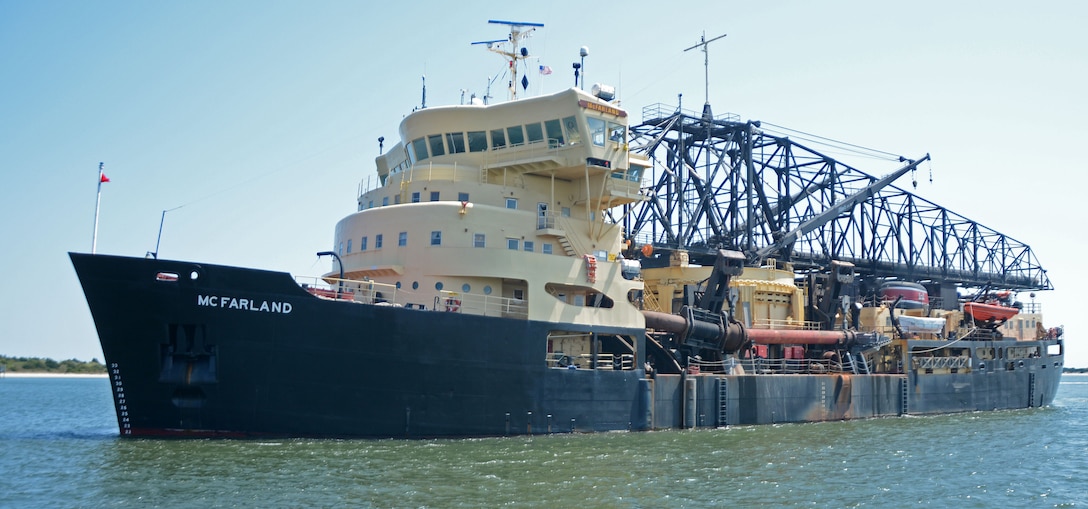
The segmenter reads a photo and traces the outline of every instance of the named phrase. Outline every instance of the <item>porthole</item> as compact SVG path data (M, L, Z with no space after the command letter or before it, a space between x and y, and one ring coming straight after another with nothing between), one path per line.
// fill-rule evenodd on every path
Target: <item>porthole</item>
M190 275L191 280L197 280L199 276L198 272L196 271L192 271Z
M402 287L402 283L399 281L397 281L395 285L396 288L399 289Z
M470 284L466 283L464 283L461 288L463 293L469 293L471 289L471 288Z
M414 281L412 284L412 289L414 290L418 289L419 285L418 281Z
M492 289L490 285L485 285L484 289L483 287L483 292L485 295L489 295L492 293Z
M443 288L443 283L439 281L435 283L435 289L439 291L441 291Z

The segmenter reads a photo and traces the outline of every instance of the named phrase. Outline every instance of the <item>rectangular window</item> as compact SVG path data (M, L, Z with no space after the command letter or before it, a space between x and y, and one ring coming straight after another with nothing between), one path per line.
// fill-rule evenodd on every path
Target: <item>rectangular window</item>
M416 203L420 202L420 193L418 192L413 192L411 195L411 201L412 203Z
M485 234L481 233L475 233L473 237L473 247L478 248L485 248Z
M545 254L552 254L552 244L550 243L545 243L543 244L542 245L542 253Z
M608 126L609 132L609 141L618 143L622 143L626 142L626 129L623 125L610 122Z
M530 241L526 240L523 244L523 250L529 252L533 252L535 247L533 241Z
M377 234L375 238L375 248L378 249L382 248L383 242L383 234Z
M382 206L386 206L389 205L389 198L390 197L386 196L382 198Z
M401 196L402 195L398 194L394 196L394 204L400 204L401 202Z
M367 236L363 236L361 239L360 246L360 251L365 251L367 250L368 238Z
M524 144L525 140L523 130L521 125L516 126L512 126L507 128L507 140L511 146L518 146Z
M605 121L601 119L591 117L587 117L587 122L591 138L593 144L599 146L604 146L605 138ZM433 145L432 147L432 154L433 152Z
M487 142L486 133L483 131L475 131L473 132L468 132L468 146L470 152L479 152L487 150Z
M430 194L430 201L439 201L440 192L438 191L431 191Z
M451 154L465 152L465 148L464 133L459 132L455 133L447 133L446 136L447 145Z
M556 147L564 145L564 139L560 121L556 119L557 120L549 120L544 123L550 147Z
M517 199L515 198L506 198L506 208L509 209L517 209Z
M458 201L463 202L468 202L469 200L469 194L465 192L459 192L458 195Z
M571 217L571 211L570 207L561 207L561 213L562 217Z
M347 242L346 248L346 252L347 254L351 254L352 250L352 240L354 239L348 239Z
M508 238L507 241L508 249L511 250L519 250L519 239L513 238Z
M530 143L543 141L544 137L542 125L538 122L525 125L525 129L529 144Z
M576 117L572 116L563 119L562 122L565 135L571 144L579 144L581 141L581 137Z
M406 246L407 240L407 232L400 232L398 236L398 246Z
M344 246L343 247L343 242L340 242L338 245L337 255L342 255L344 254L343 250Z
M431 231L431 240L430 244L433 246L441 245L441 231Z
M428 154L426 142L425 138L418 138L412 142L410 146L415 157L414 161L420 161L424 160L428 158Z
M431 135L427 137L430 150L432 157L436 157L441 156L445 154L442 137L441 135Z
M502 129L496 129L490 131L491 139L491 144L493 149L503 149L506 145L505 136Z
M374 202L373 200L369 200L368 203L368 208L374 208Z

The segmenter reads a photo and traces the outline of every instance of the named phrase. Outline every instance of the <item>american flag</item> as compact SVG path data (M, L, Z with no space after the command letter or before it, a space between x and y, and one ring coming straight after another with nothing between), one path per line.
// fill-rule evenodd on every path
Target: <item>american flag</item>
M552 74L552 69L548 66L544 65L540 65L539 67L539 71L541 75L548 75Z

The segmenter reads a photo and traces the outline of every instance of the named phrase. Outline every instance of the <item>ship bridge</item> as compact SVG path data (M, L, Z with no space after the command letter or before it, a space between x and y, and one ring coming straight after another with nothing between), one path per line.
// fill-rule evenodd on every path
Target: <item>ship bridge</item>
M718 248L744 252L749 265L759 266L771 259L790 262L798 272L825 270L834 261L852 262L861 277L914 281L944 287L990 287L1020 291L1053 289L1049 277L1028 245L787 137L773 126L755 121L742 122L734 115L713 116L709 107L698 113L661 105L645 107L641 124L631 127L631 150L653 162L643 182L647 200L612 210L612 216L638 245L652 244L658 254L683 249L693 262L710 264ZM911 170L924 158L900 158L901 169ZM667 253L643 264L667 263Z

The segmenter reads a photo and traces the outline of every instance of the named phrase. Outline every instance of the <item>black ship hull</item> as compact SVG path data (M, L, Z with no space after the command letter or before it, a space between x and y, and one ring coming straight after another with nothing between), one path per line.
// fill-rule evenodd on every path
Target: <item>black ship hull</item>
M646 375L644 329L585 327L584 332L627 335L636 339L635 369L614 370L560 369L546 363L547 334L554 329L574 330L572 325L323 299L308 293L286 273L185 262L72 253L71 258L81 282L96 325L111 378L120 432L123 436L251 436L400 437L486 436L796 422L1048 406L1057 390L1062 365L1061 340L987 343L994 350L1034 344L1048 354L972 369L965 373L929 374L909 369L905 374L745 375Z

